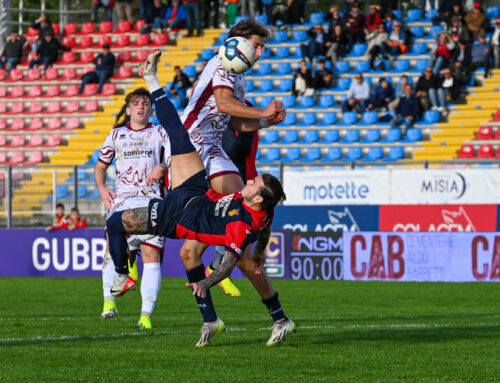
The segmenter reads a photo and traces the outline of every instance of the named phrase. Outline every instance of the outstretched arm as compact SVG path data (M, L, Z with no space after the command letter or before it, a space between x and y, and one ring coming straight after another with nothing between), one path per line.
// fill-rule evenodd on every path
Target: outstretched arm
M265 257L264 253L266 248L268 244L271 233L271 229L270 226L258 234L257 244L254 250L252 259L255 263L255 273L260 274L264 265L265 261Z

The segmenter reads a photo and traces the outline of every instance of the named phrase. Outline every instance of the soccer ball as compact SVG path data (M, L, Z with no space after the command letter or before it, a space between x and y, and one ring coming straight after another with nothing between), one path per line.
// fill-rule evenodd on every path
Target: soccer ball
M229 72L236 74L240 74L245 72L253 66L255 62L255 49L248 39L241 37L233 37L226 40L221 46L219 50L219 59L224 69Z

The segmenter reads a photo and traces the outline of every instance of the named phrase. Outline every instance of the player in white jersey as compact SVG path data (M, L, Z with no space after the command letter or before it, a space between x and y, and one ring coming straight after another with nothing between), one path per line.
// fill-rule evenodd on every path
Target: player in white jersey
M153 114L151 94L145 89L140 88L127 95L126 100L127 107L126 111L130 116L130 123L124 126L116 128L110 131L101 148L98 164L95 169L95 179L102 201L108 209L108 218L116 212L134 208L148 206L150 199L163 197L158 181L162 178L170 159L170 147L168 136L162 127L148 123L149 117ZM160 260L164 245L164 237L158 236L142 241L141 236L133 236L128 240L141 243L140 247L144 268L141 284L142 306L140 319L138 324L140 328L147 329L151 328L151 318L161 284L161 273ZM116 274L114 265L108 250L103 265L103 280L104 300L103 318L111 318L117 315L115 298L112 294L111 289ZM106 170L115 158L116 183L114 192L105 186Z

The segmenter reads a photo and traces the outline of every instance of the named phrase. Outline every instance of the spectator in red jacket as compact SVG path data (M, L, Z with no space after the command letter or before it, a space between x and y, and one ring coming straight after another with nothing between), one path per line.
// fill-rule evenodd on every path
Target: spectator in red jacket
M383 21L381 16L379 12L379 6L375 5L376 4L371 4L369 7L369 12L366 16L365 23L365 31L366 39L368 39L374 35L377 31L378 27Z
M82 219L79 212L78 208L75 207L71 209L69 218L68 223L68 228L69 230L82 229L86 228L87 226L85 219Z
M360 12L360 8L358 3L354 3L352 7L352 12L344 17L344 23L349 45L349 52L351 51L355 43L363 43L365 40L365 34L364 30L365 24L365 16Z
M68 228L68 216L64 214L64 206L61 202L56 205L56 214L54 218L53 217L53 222L51 226L46 227L46 231L49 231L63 229Z

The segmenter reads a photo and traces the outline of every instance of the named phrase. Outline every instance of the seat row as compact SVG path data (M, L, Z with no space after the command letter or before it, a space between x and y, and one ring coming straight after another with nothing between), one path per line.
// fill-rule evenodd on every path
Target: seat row
M100 199L100 196L96 186L94 185L89 187L88 185L78 185L77 190L77 199L83 199L96 200ZM72 200L74 197L73 192L67 184L56 185L55 195L57 200ZM52 195L47 198L47 201L52 201L54 195Z
M79 117L68 117L65 122L61 117L51 117L45 120L42 118L31 118L28 123L27 119L21 118L14 118L9 125L7 120L3 118L0 118L0 131L14 132L19 131L27 132L40 131L54 131L58 130L67 131L72 131L81 127L81 122Z
M67 114L80 112L86 114L93 113L99 110L98 100L88 100L84 101L76 100L71 100L69 101L50 101L44 107L44 103L38 101L29 103L28 108L24 102L14 102L12 103L0 102L0 114L11 115L17 115L25 113L29 115L38 114L44 114L67 113Z
M25 75L25 71L21 69L11 69L8 79L7 77L6 70L0 68L0 81L9 83L14 82L40 82L38 81L46 82L80 80L83 75L96 70L92 65L79 70L75 67L65 67L61 72L59 68L49 67L43 76L41 70L38 68L31 68L26 71L26 78ZM119 67L117 74L113 79L120 80L131 78L133 75L133 69L129 66L123 65Z
M500 146L496 146L496 151L491 144L483 144L478 147L476 152L475 145L469 144L465 144L461 146L458 154L458 158L462 159L483 158L500 158Z
M101 49L105 43L106 44L110 45L112 50L113 48L120 49L129 48L133 49L138 48L144 48L148 46L154 47L168 45L168 33L156 33L152 39L149 34L136 34L138 35L121 34L115 37L108 35L104 35L100 36L96 39L91 35L82 36L77 39L75 36L67 36L63 38L62 45L75 50L84 50L92 48L97 49Z
M75 35L104 34L118 34L116 35L127 33L139 33L141 26L143 26L146 21L138 19L133 30L131 21L121 21L117 23L116 29L114 32L114 25L112 21L104 21L97 24L94 22L85 22L80 25L80 29L78 31L78 24L73 22L66 23L63 28L62 33L65 36ZM29 38L34 38L38 36L39 30L29 27L24 37ZM55 35L61 35L59 24L53 23L52 25Z
M32 98L51 98L60 97L69 98L78 96L79 89L79 85L73 84L65 85L63 92L59 84L54 84L46 87L45 92L41 85L35 85L27 86L19 85L10 87L2 86L0 84L0 98L15 99L25 97L29 99ZM85 85L82 96L85 97L90 97L98 95L101 96L108 96L116 94L116 84L112 83L106 83L103 85L102 92L98 94L97 92L98 88L98 84L91 83Z
M43 135L39 134L33 134L28 138L24 135L12 135L8 141L7 139L7 135L0 135L0 147L5 148L36 148L40 147L45 148L52 148L58 146L62 144L62 139L61 135L56 134L52 134L47 137Z
M500 140L500 128L499 130L498 126L494 132L492 126L482 126L478 131L476 135L476 139L481 140L489 140L491 139Z
M43 155L43 151L32 151L28 153L24 151L17 151L12 153L11 153L9 157L7 156L7 152L0 152L0 165L36 165L44 161Z

